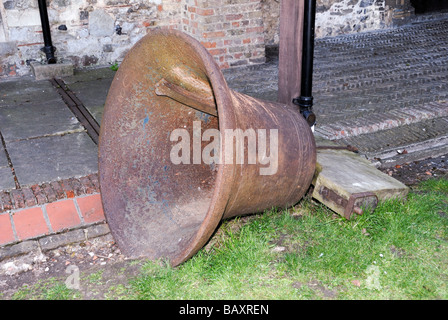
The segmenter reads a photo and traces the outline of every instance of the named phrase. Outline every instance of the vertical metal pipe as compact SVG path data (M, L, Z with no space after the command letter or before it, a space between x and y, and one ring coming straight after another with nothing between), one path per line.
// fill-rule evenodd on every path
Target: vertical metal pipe
M304 7L304 22L303 35L302 58L301 81L301 92L298 98L293 99L293 103L300 107L300 111L311 127L316 123L316 117L312 110L313 103L312 88L313 67L314 53L315 18L316 10L316 0L305 0Z
M52 44L50 28L49 24L46 0L38 0L38 3L40 15L42 29L44 41L44 47L40 49L46 54L47 63L52 64L56 63L56 59L54 55L55 49Z

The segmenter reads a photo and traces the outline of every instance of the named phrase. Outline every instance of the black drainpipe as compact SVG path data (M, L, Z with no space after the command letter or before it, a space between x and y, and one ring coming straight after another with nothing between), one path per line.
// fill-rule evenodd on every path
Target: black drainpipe
M47 63L50 64L54 64L56 63L56 59L54 55L54 53L56 49L52 44L51 35L48 17L46 2L46 0L38 0L39 9L41 22L44 41L44 47L40 49L46 54Z
M316 5L316 0L305 0L304 5L304 22L303 35L302 58L301 81L301 93L300 97L293 99L293 104L300 106L300 112L305 118L310 126L313 126L316 122L316 117L312 110L313 103L312 88L313 66L315 25Z

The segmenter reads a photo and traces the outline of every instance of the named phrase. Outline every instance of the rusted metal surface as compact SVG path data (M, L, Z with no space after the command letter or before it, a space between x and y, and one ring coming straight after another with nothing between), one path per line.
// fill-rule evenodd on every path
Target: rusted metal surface
M177 85L171 83L164 79L161 79L156 85L155 91L157 95L166 96L188 106L189 106L197 110L214 116L218 116L217 112L213 94L211 90L210 86L208 86L208 91L203 95L197 92L193 93Z
M362 215L364 210L374 210L378 203L378 197L372 192L365 192L350 194L350 197L340 195L335 191L325 186L321 186L318 191L325 203L326 202L330 202L339 207L343 208L343 215L346 219L350 219L354 212L359 215Z
M363 192L359 193L351 194L348 200L348 202L345 208L344 216L349 220L353 212L357 214L362 215L364 210L374 210L378 203L378 197L372 192Z
M310 186L314 174L316 159L315 141L308 124L295 108L281 104L261 101L230 90L213 58L199 42L176 30L153 30L135 45L128 53L116 74L109 91L102 120L99 147L99 177L104 210L111 232L123 253L130 257L165 258L176 266L194 255L208 240L221 220L238 215L261 212L270 207L288 207L298 202ZM258 160L254 164L223 161L209 164L195 158L195 142L190 143L190 164L173 164L169 153L180 140L170 141L170 136L174 129L185 129L193 140L198 141L202 151L211 142L195 136L194 123L200 123L201 130L216 129L222 133L227 130L241 129L244 133L249 129L278 130L278 153L276 174L262 176L259 169L267 167ZM224 146L231 142L233 152L237 146L225 136L221 134L221 144L217 151L222 160L230 153ZM267 149L272 152L276 150L268 140ZM249 151L244 143L244 155ZM210 110L212 100L215 110Z

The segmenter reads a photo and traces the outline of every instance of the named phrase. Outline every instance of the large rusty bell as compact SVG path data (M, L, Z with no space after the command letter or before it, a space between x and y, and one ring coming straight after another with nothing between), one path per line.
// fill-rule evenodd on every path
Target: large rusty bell
M130 258L168 259L173 267L187 260L206 244L221 220L235 216L260 212L273 207L288 207L297 203L309 188L315 171L316 155L315 141L310 128L297 109L283 104L263 101L230 90L218 66L211 55L197 40L177 30L155 30L146 35L129 51L113 79L106 102L101 125L99 148L99 176L102 200L106 218L112 234L122 252ZM238 142L238 132L242 134L244 143ZM211 155L206 160L202 155Z

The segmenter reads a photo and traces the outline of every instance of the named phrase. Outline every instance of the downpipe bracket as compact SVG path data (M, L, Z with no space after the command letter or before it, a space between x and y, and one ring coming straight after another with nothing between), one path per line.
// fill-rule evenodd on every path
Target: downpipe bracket
M48 64L55 64L57 61L57 59L54 54L56 51L57 50L56 47L52 46L45 46L40 49L46 56L46 60Z
M301 97L295 98L292 100L293 104L299 106L299 110L302 115L305 119L311 128L316 124L316 116L313 111L312 109L313 103L313 97L299 96Z

